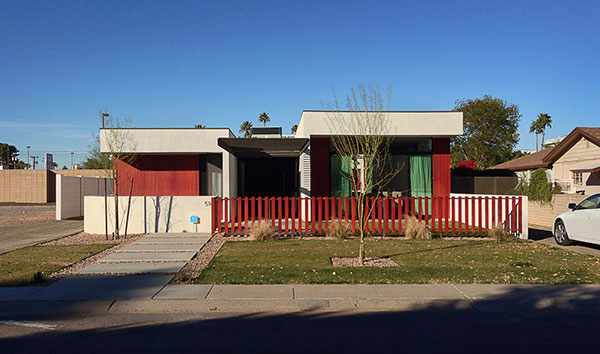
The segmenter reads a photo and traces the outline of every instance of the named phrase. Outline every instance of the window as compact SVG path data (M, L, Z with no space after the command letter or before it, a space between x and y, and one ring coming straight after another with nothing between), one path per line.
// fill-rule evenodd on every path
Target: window
M582 172L574 172L572 173L573 177L573 183L576 185L582 185L583 183Z
M582 201L577 207L578 211L580 209L595 209L599 207L600 205L600 195L594 195Z

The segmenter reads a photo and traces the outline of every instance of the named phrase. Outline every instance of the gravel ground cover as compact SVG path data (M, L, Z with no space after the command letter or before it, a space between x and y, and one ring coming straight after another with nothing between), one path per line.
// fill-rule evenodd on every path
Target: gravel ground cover
M331 262L334 267L377 267L381 268L388 267L398 267L398 264L390 258L380 257L365 257L364 264L365 265L361 265L357 257L332 257Z
M226 240L221 234L210 237L211 238L196 255L177 275L173 280L173 283L185 283L190 281L190 280L198 278L202 272L204 270L226 242ZM236 237L230 241L248 238Z
M55 203L41 204L30 204L8 203L4 203L0 205L0 225L5 225L22 224L34 221L51 220L55 219Z

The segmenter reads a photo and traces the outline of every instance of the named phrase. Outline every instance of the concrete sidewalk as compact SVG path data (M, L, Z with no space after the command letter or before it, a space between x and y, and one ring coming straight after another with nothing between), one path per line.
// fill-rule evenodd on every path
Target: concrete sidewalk
M245 312L250 311L268 312L316 310L331 311L357 310L361 311L441 309L491 311L531 311L548 310L600 312L600 285L542 285L480 284L417 284L395 285L253 285L171 284L163 286L173 276L149 274L105 277L80 277L64 279L49 286L13 288L0 288L0 312L7 311L17 314L19 307L25 311L39 311L45 308L57 309L52 306L47 306L48 302L59 303L63 309L71 308L68 304L73 303L73 309L85 308L89 311L110 311L122 313L208 312L217 311Z
M60 238L78 233L83 231L83 221L79 220L45 220L41 221L34 221L22 224L18 224L0 225L0 254L21 248Z

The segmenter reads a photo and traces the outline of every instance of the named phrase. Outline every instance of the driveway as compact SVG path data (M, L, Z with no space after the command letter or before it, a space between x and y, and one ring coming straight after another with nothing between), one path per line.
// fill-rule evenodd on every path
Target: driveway
M0 254L11 251L16 249L34 245L43 242L63 237L83 231L83 220L42 220L16 224L0 225Z
M591 244L579 242L576 242L569 246L561 246L556 243L553 236L551 231L529 228L529 237L530 239L544 244L561 248L565 250L575 252L586 255L590 255L600 257L600 246L598 245Z

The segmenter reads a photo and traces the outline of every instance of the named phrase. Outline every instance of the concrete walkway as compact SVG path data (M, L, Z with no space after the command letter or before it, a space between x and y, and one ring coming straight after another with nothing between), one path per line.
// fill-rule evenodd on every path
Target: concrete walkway
M205 234L175 233L158 233L147 235L109 255L81 269L77 273L87 275L122 274L126 275L137 274L175 274L183 268L209 240L210 236Z
M0 311L14 311L18 308L37 308L47 301L60 301L63 308L76 309L82 307L81 302L92 311L137 312L155 313L170 312L247 311L362 310L366 311L389 310L415 310L445 308L485 311L533 311L548 310L600 312L600 285L524 285L502 284L419 284L375 285L223 285L204 284L192 285L165 284L171 280L172 275L129 275L102 277L76 277L64 279L49 286L10 288L0 288Z

